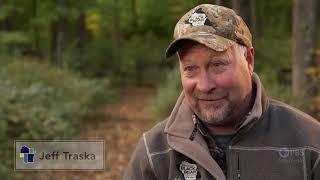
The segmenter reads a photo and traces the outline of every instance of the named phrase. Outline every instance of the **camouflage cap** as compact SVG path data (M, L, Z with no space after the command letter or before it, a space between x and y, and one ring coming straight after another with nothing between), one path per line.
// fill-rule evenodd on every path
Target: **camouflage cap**
M174 34L174 40L168 47L166 51L166 56L167 58L171 56L178 51L181 47L184 40L192 40L202 44L214 50L219 51L224 51L234 44L234 43L238 43L248 47L252 47L252 37L249 29L241 17L236 14L233 10L225 7L209 4L202 4L192 9L183 16L178 22L175 27Z

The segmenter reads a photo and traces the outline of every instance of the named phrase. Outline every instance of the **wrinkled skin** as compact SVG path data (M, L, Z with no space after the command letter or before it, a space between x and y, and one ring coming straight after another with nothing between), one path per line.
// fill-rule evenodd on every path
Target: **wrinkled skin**
M253 72L254 60L254 49L243 47L242 49L236 44L231 47L227 50L223 52L218 52L198 43L189 43L182 48L179 52L181 81L182 81L183 89L188 102L191 108L200 119L209 126L231 127L233 128L241 118L247 114L250 108L252 100L252 82L251 77Z

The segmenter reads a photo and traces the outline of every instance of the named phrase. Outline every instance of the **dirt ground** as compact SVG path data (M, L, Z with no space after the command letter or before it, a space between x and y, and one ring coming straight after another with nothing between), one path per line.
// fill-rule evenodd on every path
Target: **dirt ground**
M98 109L96 117L82 124L81 133L81 139L100 140L106 140L106 170L102 172L62 172L58 171L54 172L38 172L36 176L38 179L55 180L94 180L92 179L101 180L99 179L108 180L117 180L122 178L124 171L136 145L143 132L152 127L155 123L150 107L150 100L157 92L151 88L121 88L123 89L118 89L119 99L116 103L103 106Z

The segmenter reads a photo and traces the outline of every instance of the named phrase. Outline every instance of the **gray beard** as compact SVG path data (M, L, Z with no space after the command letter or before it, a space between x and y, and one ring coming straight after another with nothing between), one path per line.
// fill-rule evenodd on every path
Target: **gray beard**
M230 124L232 120L232 113L234 109L234 105L231 105L229 101L226 107L218 107L210 106L206 107L206 110L200 110L200 107L198 103L196 103L195 109L195 113L204 123L212 125L221 125ZM222 108L224 109L219 109Z

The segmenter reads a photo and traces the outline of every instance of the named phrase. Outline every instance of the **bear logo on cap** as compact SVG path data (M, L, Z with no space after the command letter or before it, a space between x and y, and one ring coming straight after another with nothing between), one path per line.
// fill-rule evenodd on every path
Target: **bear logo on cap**
M194 26L202 26L204 25L207 18L206 14L202 13L193 13L189 19L189 23L193 24L191 25Z

